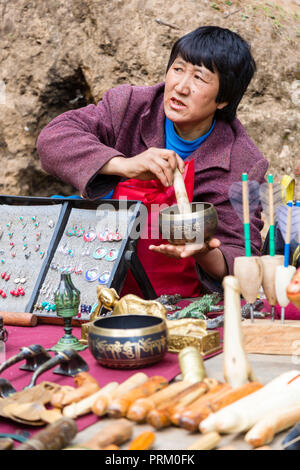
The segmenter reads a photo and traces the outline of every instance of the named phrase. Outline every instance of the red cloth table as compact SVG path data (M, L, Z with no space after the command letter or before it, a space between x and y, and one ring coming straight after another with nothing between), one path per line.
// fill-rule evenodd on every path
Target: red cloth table
M21 347L36 344L40 344L46 349L52 347L63 336L64 331L62 326L50 325L39 325L35 327L19 327L5 326L9 334L6 344L6 359L18 353ZM117 370L105 368L99 365L88 349L79 354L89 364L89 372L99 383L101 387L112 381L122 382L138 370ZM180 370L176 354L167 353L162 361L157 364L141 369L145 373L150 376L157 375L163 376L169 381L179 374ZM24 364L23 360L1 373L1 377L7 379L18 392L31 382L32 372L19 370L20 365ZM16 433L16 431L27 431L31 434L42 428L29 427L0 417L0 433ZM74 378L53 374L53 368L38 377L37 384L46 381L54 382L58 384L74 386ZM79 432L80 431L95 423L99 418L91 413L76 420ZM74 336L80 338L81 331L79 327L74 327L73 332Z
M40 344L45 348L49 348L56 344L59 339L63 336L64 331L62 326L50 325L39 325L35 327L19 327L5 326L9 334L8 340L6 344L6 359L18 353L22 346L28 346L34 344ZM138 370L117 370L105 368L98 364L88 349L80 353L89 366L91 375L103 386L112 381L122 382ZM159 363L152 366L141 369L145 373L150 376L157 375L161 375L170 381L180 373L177 354L167 353L164 359ZM22 361L3 372L2 377L10 381L17 391L22 390L30 381L32 373L20 370L19 366L25 362ZM31 435L41 429L22 425L0 417L0 433L13 433L25 431L29 432ZM61 376L53 373L53 369L41 375L37 380L37 384L43 381L51 381L63 385L70 385L74 386L74 381L72 377ZM88 414L76 420L79 432L80 431L95 423L99 418L92 414ZM286 309L286 320L300 320L300 311L290 303ZM80 328L73 328L73 335L80 338ZM275 312L276 319L280 319L280 307L276 305ZM265 300L264 311L271 312L271 308ZM219 328L221 341L223 337L223 329ZM221 313L210 315L212 317ZM220 354L221 350L216 354Z

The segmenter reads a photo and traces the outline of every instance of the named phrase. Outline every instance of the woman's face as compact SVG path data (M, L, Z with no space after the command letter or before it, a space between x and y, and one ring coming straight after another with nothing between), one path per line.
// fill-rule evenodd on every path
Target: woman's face
M200 66L184 61L179 55L169 69L166 76L164 98L164 108L166 116L173 122L179 135L187 140L192 140L206 133L211 126L215 113L217 109L222 109L228 103L216 103L216 99L219 89L219 78L217 73L213 73L202 65Z

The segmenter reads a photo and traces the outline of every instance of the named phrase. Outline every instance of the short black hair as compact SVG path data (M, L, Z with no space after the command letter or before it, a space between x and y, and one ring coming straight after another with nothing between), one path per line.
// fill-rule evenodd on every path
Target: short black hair
M256 65L251 53L249 44L240 36L236 33L230 30L215 26L204 26L198 28L177 40L172 48L167 68L167 72L175 60L179 56L184 60L195 65L203 65L212 72L218 74L219 78L219 91L216 99L216 103L229 102L222 110L217 110L216 115L217 118L230 122L234 120L237 108L256 70Z

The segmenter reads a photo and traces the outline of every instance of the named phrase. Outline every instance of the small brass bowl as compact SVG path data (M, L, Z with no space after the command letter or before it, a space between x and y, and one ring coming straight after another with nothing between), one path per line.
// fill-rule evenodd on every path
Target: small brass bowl
M158 317L147 315L118 315L98 319L93 322L89 329L88 338L88 345L92 354L101 366L117 369L135 369L151 365L162 360L167 350L167 327L165 321Z
M216 210L212 203L199 202L195 202L190 204L192 210L192 214L181 214L178 209L178 205L174 205L159 212L159 229L164 239L168 240L168 242L174 245L181 245L189 243L194 243L201 244L211 238L216 231L218 224L218 216Z

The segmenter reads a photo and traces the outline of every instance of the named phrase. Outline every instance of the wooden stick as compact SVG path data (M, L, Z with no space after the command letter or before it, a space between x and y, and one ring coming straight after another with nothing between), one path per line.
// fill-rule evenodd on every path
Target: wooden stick
M274 225L274 202L273 183L273 176L271 175L269 175L268 179L268 183L269 201L269 223L270 225Z
M160 404L167 402L183 390L189 387L191 383L182 381L178 381L157 392L149 397L145 398L141 398L132 403L127 413L127 418L134 421L139 423L143 422L146 418L148 413L153 409Z
M276 410L281 409L288 406L292 407L299 404L300 382L300 375L298 370L291 370L275 378L261 389L250 395L212 414L200 424L200 429L203 433L214 431L226 434L231 433L245 432L252 428L255 424L266 416L271 414Z
M195 419L196 414L197 415L199 408L211 402L212 399L219 398L226 394L230 390L232 390L229 384L220 384L215 387L209 392L202 397L201 397L184 410L180 417L179 422L179 426L191 431L196 431L199 425Z
M117 387L117 388L110 393L101 394L94 402L92 407L92 411L98 416L102 416L106 414L108 407L112 400L121 397L134 388L144 383L148 380L148 376L143 373L136 373Z
M4 325L18 326L27 327L25 326L32 327L33 327L37 325L38 321L38 319L36 315L29 313L0 311L0 315L3 319Z
M242 187L243 209L243 217L244 225L245 247L245 254L247 257L251 256L251 251L250 230L250 217L249 204L248 183L248 177L247 173L243 173L242 178Z
M158 376L154 376L149 378L145 383L131 390L126 394L121 397L114 399L109 405L107 411L109 416L116 418L125 417L131 404L136 400L143 397L147 397L164 388L168 386L168 382L165 378Z
M73 403L78 402L91 395L97 392L100 388L100 386L94 377L93 377L87 372L81 372L74 377L74 381L78 388L69 389L65 387L53 394L51 401L52 406L59 408L62 408Z
M194 392L191 392L180 399L174 407L174 408L170 407L168 411L169 411L169 415L171 423L177 426L179 426L179 422L180 416L184 409L203 395L203 394L205 394L204 390L202 395L200 392L200 388L198 392L197 388ZM209 387L208 390L210 389Z
M149 431L145 431L136 437L130 444L128 450L147 450L152 449L153 445L155 441L155 435L153 432Z
M106 450L104 451L111 450L120 450L120 447L116 445L112 444L110 445L109 445L99 450Z
M67 406L63 410L63 416L65 416L73 419L88 413L92 410L92 407L95 402L99 398L103 395L106 396L111 393L115 391L119 385L117 382L111 382L95 393L80 401L76 403L73 403Z
M196 400L201 396L203 396L209 389L205 383L201 382L200 383L196 383L190 386L184 390L175 397L168 403L158 407L150 411L147 416L147 422L157 429L161 429L167 427L171 425L171 421L170 416L174 410L175 406L181 407L185 407Z
M221 440L221 436L217 433L216 432L212 432L201 436L201 437L190 446L186 449L189 450L211 450L215 448Z
M288 207L287 222L286 233L284 251L284 267L288 267L289 265L290 246L291 238L291 227L292 217L293 203L294 202L290 201L287 203Z
M189 201L183 177L178 168L177 167L174 173L174 183L173 181L177 202L178 208L180 213L185 214L193 213L192 212L191 207Z
M77 427L76 422L68 418L62 418L54 423L50 424L44 429L37 433L36 435L20 445L16 450L59 450L70 444L70 443L77 433Z
M129 421L125 419L120 419L114 421L106 426L102 429L94 436L88 441L84 443L82 447L94 450L102 450L102 449L112 445L119 445L131 439L133 431L133 424Z
M276 434L295 425L300 419L300 402L299 405L291 407L279 409L274 411L273 413L257 422L250 430L245 437L245 441L249 444L254 447L260 447L271 442L274 438Z
M271 175L268 175L268 179L269 201L269 226L270 224L269 233L269 252L270 256L274 256L275 254L275 239L274 226L275 222L274 213L274 200L273 179L273 175L269 174Z
M210 401L208 401L203 405L196 409L185 414L182 423L186 429L188 429L191 431L196 431L202 421L208 417L212 413L216 412L221 409L241 399L250 394L255 392L263 387L263 385L257 382L252 382L235 389L226 391L222 394L218 395Z
M221 409L241 399L250 394L255 392L263 387L263 385L257 382L246 384L236 389L226 391L222 394L219 395L198 408L198 409L185 414L182 423L185 428L191 431L196 431L202 421L208 417L212 413L216 412Z
M248 187L248 177L246 173L245 172L242 176L242 189L243 209L243 219L245 224L249 224L250 222L249 200Z

